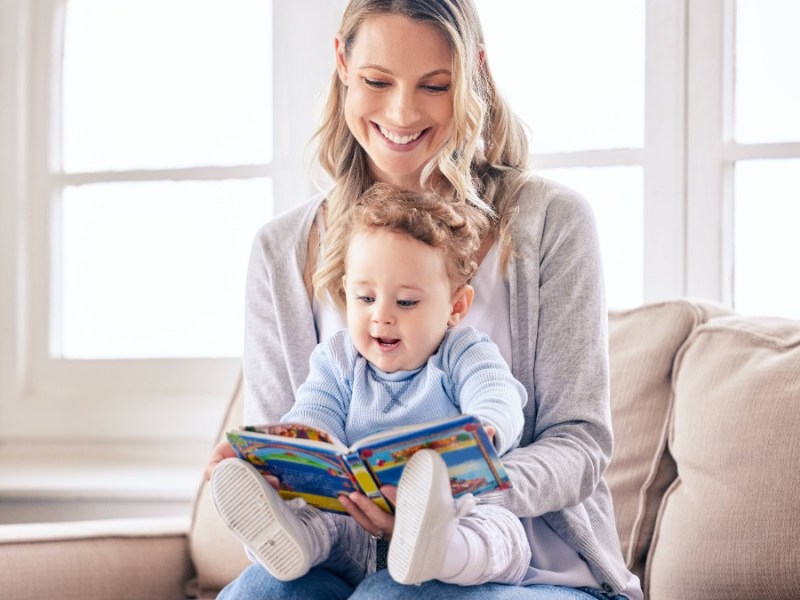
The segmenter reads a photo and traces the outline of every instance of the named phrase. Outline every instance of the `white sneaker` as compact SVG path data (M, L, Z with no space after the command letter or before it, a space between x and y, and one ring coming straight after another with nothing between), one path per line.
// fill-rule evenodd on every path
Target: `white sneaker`
M459 517L468 512L474 507L474 498L470 495L453 500L446 464L439 454L432 450L421 450L414 454L403 471L398 487L395 524L387 560L389 573L396 582L404 584L420 583L440 577L447 550L456 529Z
M255 468L244 460L230 458L222 461L213 469L211 481L212 496L216 510L228 528L236 534L254 556L275 578L285 581L294 580L306 574L315 563L319 544L292 508L267 482Z

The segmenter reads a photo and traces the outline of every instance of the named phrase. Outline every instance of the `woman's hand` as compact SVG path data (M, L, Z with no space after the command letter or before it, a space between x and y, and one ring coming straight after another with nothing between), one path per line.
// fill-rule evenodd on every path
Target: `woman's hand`
M385 512L363 494L355 492L347 496L341 496L339 500L351 516L369 533L374 536L378 536L382 533L384 538L389 540L393 532L395 517ZM396 505L397 487L388 485L382 487L381 491L391 504Z
M236 454L231 444L227 441L221 441L214 449L208 463L205 468L204 475L206 480L210 480L213 469L224 459L236 457Z

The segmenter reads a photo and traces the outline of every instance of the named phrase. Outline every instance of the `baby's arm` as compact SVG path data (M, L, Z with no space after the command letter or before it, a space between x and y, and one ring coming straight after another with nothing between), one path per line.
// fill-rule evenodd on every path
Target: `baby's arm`
M320 429L332 435L345 444L349 443L345 429L351 393L350 381L346 374L349 354L343 351L346 347L341 336L337 335L327 342L317 346L310 356L310 371L306 381L298 387L294 405L281 419L281 423L300 423Z
M486 335L469 328L456 328L449 333L452 337L445 358L445 366L449 371L455 397L462 413L476 416L486 425L492 426L494 430L492 437L499 454L503 454L516 446L521 438L524 421L522 410L527 401L527 394L523 386L513 376L498 347Z

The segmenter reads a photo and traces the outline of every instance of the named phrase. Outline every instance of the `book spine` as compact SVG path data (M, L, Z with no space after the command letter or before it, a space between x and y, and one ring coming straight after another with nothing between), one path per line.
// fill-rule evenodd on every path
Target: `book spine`
M393 511L380 491L376 482L358 454L354 452L347 455L345 458L352 475L363 494L369 498L384 511L391 514Z

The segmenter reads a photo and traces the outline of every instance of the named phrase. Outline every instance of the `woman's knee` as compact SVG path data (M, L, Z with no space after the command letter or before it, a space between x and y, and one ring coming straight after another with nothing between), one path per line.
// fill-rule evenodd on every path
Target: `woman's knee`
M271 575L258 563L253 563L234 580L227 585L219 594L218 600L309 600L318 599L345 600L350 597L353 588L338 576L324 569L314 568L302 577L292 581L282 581L275 578Z

